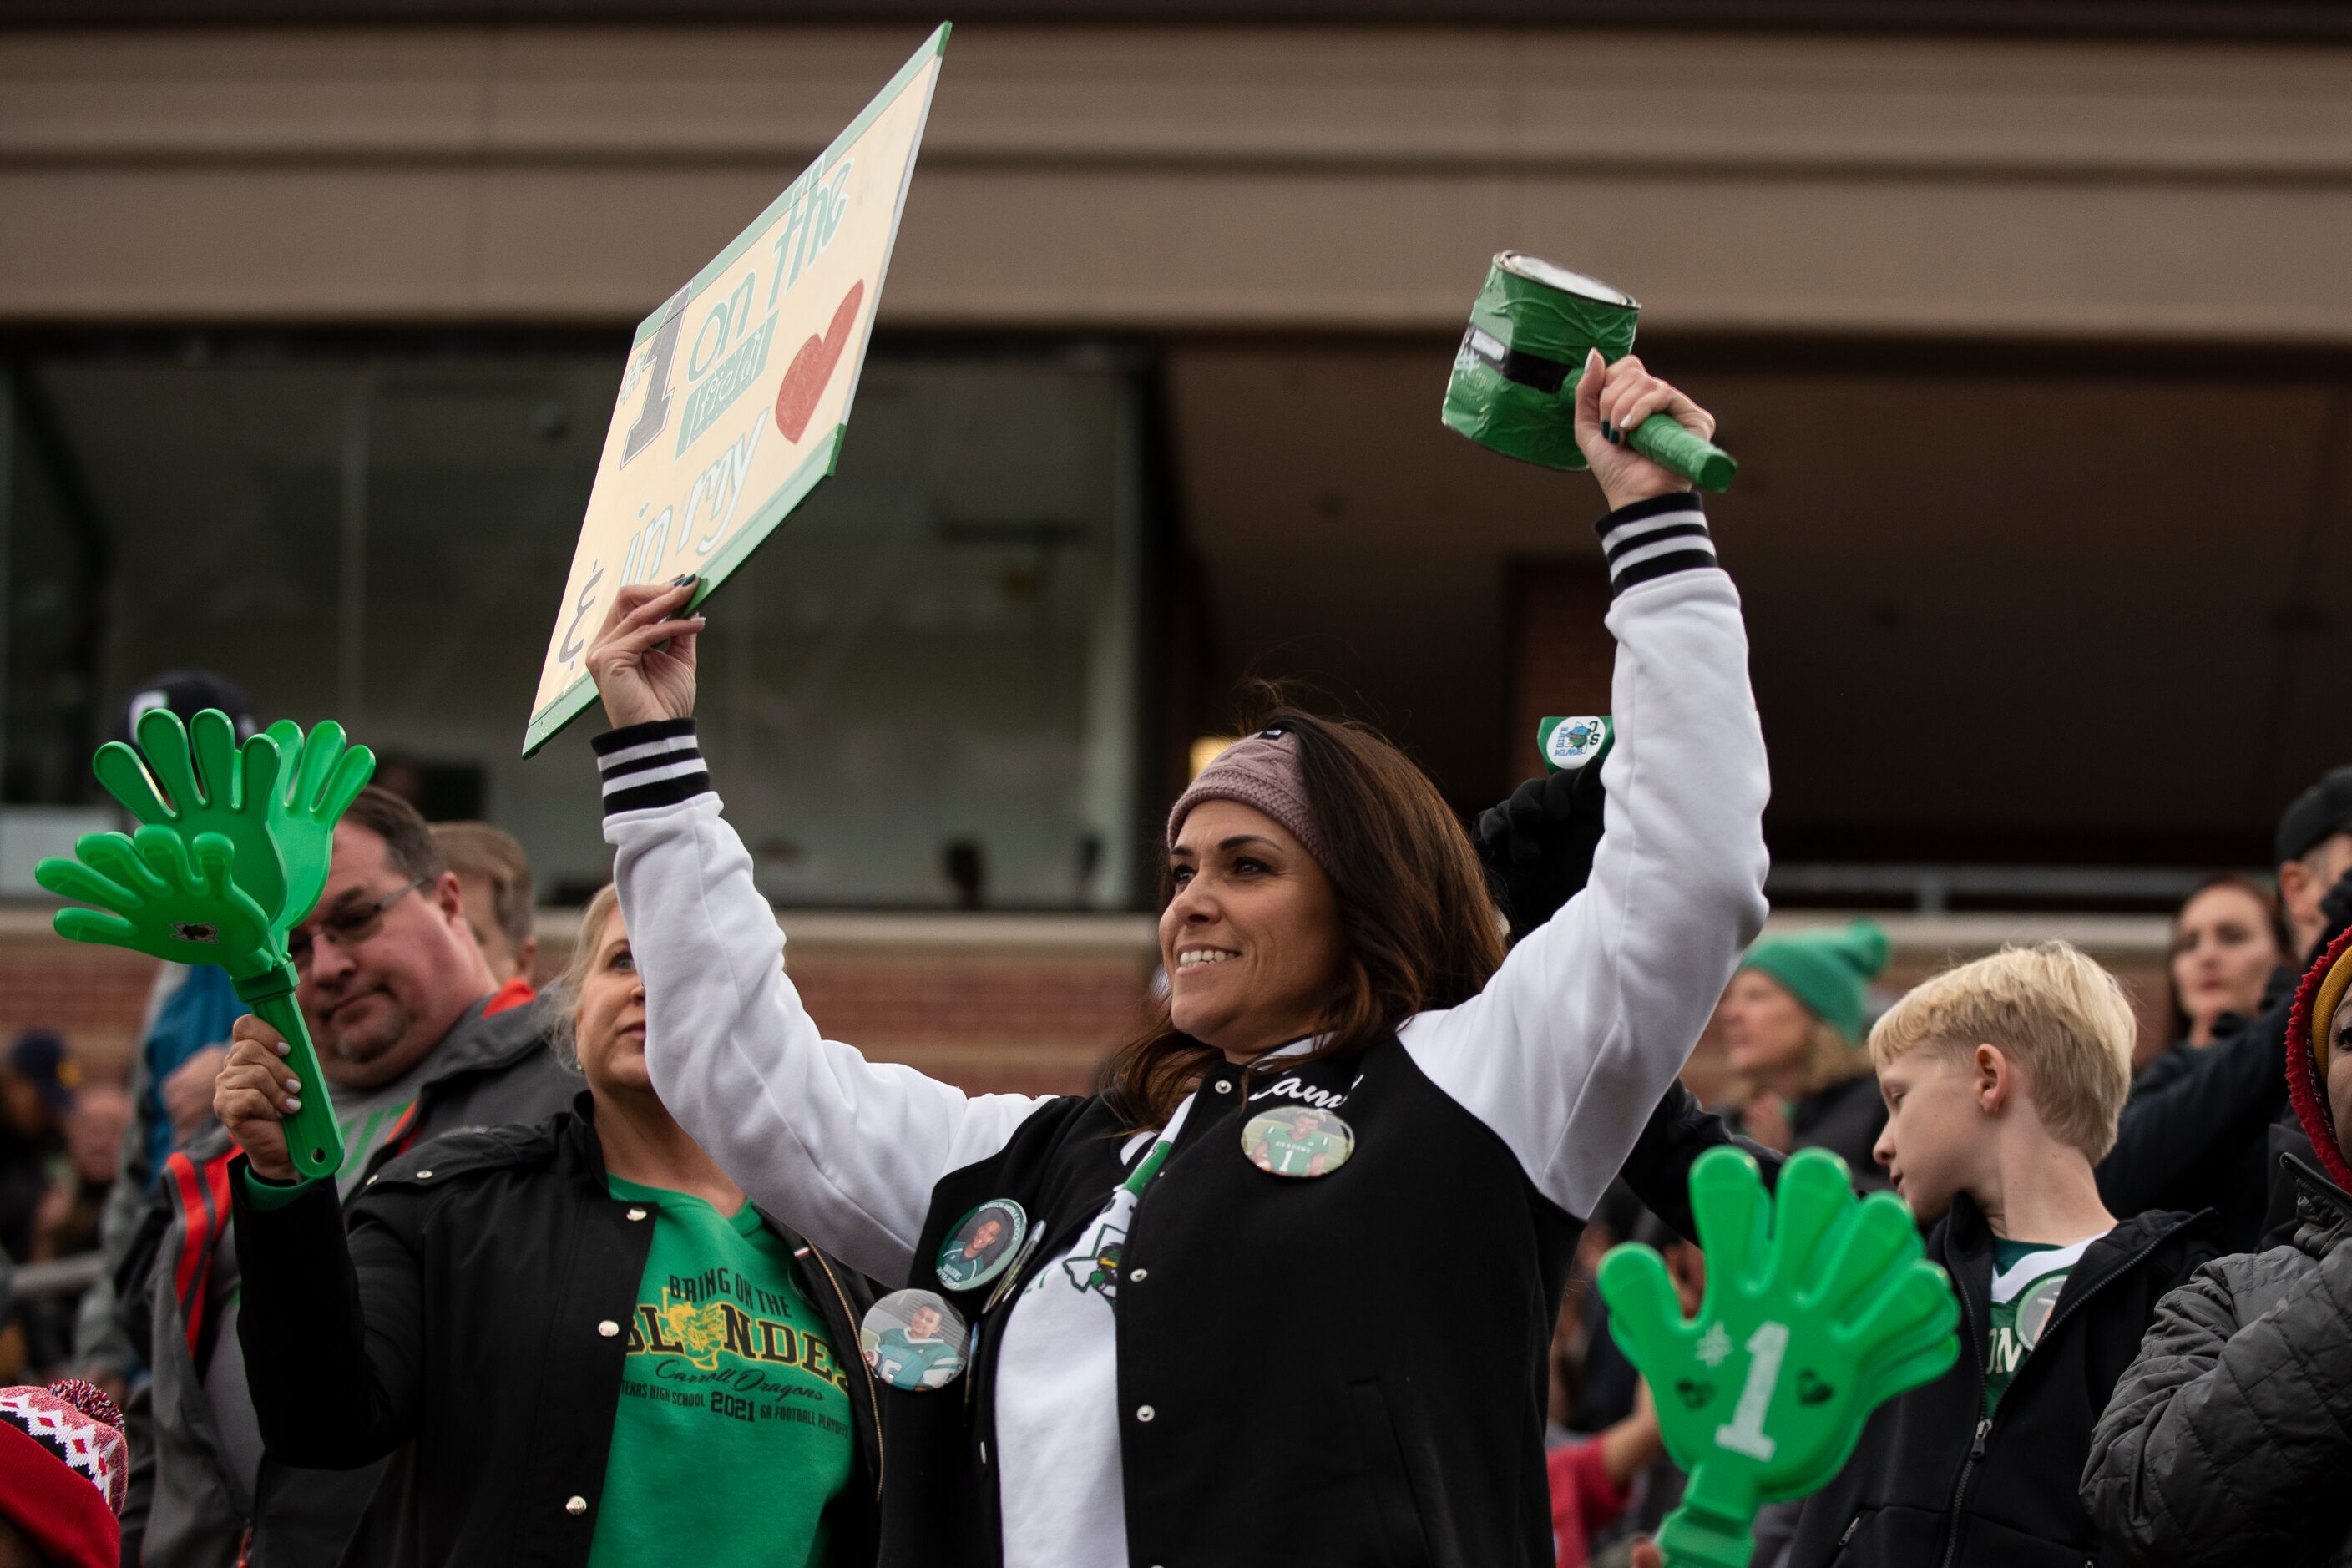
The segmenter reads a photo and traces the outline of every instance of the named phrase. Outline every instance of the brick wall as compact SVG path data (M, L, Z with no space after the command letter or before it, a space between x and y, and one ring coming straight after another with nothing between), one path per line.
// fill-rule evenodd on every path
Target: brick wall
M1134 1031L1155 962L1149 921L1135 919L1047 921L944 918L803 916L788 918L793 979L825 1031L878 1059L905 1062L975 1091L1085 1091L1105 1050ZM24 909L0 911L0 1043L30 1026L64 1032L94 1078L117 1079L127 1069L155 965L136 954L64 942L49 930L46 914ZM572 918L551 910L541 921L542 973L560 968L570 948Z
M917 917L787 914L792 975L822 1028L878 1059L903 1062L973 1091L1071 1092L1087 1090L1104 1054L1136 1028L1156 962L1149 920L1139 917ZM64 1031L97 1078L121 1074L141 1018L152 964L131 954L61 942L36 910L0 910L0 1040L35 1024ZM2163 922L2151 919L1974 916L1932 920L1888 916L1895 953L1875 995L1882 1005L1948 962L1990 950L2004 941L2065 935L2115 969L2135 998L2146 1049L2163 1044ZM1685 1077L1711 1100L1725 1079L1712 1029L1699 1045ZM559 968L570 945L571 916L548 910L541 918L542 964ZM1809 913L1775 923L1791 929L1840 918Z

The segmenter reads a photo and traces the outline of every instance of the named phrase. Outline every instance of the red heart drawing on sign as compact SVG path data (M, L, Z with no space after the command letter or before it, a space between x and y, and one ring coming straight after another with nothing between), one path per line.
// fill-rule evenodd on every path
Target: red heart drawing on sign
M864 291L863 279L856 281L836 308L824 337L810 336L800 348L783 375L776 399L774 416L779 428L788 441L798 445L847 342Z

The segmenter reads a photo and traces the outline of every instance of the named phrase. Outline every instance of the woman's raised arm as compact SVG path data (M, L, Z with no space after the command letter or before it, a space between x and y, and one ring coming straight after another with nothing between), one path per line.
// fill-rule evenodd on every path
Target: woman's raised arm
M1605 762L1606 824L1585 889L1517 945L1482 994L1459 1008L1423 1015L1401 1031L1405 1045L1430 1078L1505 1139L1538 1190L1573 1215L1588 1214L1688 1056L1739 956L1761 928L1766 912L1761 817L1769 784L1738 595L1716 559L1701 504L1678 480L1604 435L1664 411L1706 436L1714 422L1630 356L1607 368L1607 386L1588 369L1578 404L1578 435L1614 509L1598 525L1613 589L1607 624L1618 641L1612 698L1617 738Z
M784 972L782 932L753 880L751 857L724 816L693 734L693 636L701 621L663 622L688 600L690 584L624 590L587 659L618 728L595 741L604 793L606 839L616 848L614 879L646 999L646 1060L668 1111L754 1200L856 1268L891 1283L906 1278L934 1184L943 1174L997 1152L1041 1100L1016 1095L971 1096L903 1066L869 1063L853 1047L824 1038Z

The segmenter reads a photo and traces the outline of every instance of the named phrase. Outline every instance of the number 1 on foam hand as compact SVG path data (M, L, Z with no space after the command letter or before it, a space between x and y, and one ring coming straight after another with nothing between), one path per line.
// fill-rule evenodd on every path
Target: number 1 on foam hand
M1943 1374L1958 1358L1958 1306L1943 1271L1927 1261L1909 1210L1889 1194L1857 1201L1843 1161L1822 1150L1803 1151L1783 1165L1776 1193L1768 1195L1755 1161L1738 1149L1717 1148L1694 1163L1690 1180L1693 1213L1706 1261L1706 1287L1696 1317L1685 1318L1662 1258L1645 1246L1619 1246L1604 1258L1597 1279L1617 1342L1655 1391L1665 1449L1690 1476L1683 1504L1663 1522L1656 1540L1670 1568L1745 1568L1753 1552L1752 1522L1760 1505L1808 1496L1838 1473L1876 1405Z

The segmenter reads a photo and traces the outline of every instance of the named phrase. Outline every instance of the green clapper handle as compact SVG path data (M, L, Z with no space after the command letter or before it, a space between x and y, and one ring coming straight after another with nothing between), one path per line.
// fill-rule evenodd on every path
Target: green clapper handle
M1652 415L1630 433L1629 443L1636 451L1708 492L1720 493L1727 489L1738 471L1738 462L1727 452L1693 433L1668 416Z
M1739 1149L1716 1148L1694 1164L1689 1183L1707 1279L1696 1317L1685 1319L1660 1255L1636 1243L1612 1248L1597 1275L1616 1342L1651 1384L1668 1454L1690 1477L1682 1505L1661 1524L1657 1542L1670 1568L1747 1568L1758 1509L1817 1491L1844 1466L1870 1414L1882 1403L1944 1374L1958 1359L1958 1306L1944 1270L1927 1261L1911 1212L1891 1194L1856 1199L1843 1161L1824 1150L1801 1151L1784 1165L1775 1194L1767 1193L1754 1160Z
M277 1030L288 1043L287 1068L301 1084L299 1110L282 1121L290 1161L299 1173L309 1178L331 1176L341 1169L346 1155L345 1142L303 1014L293 994L298 979L290 963L284 963L261 976L232 981L238 996L260 1019Z

